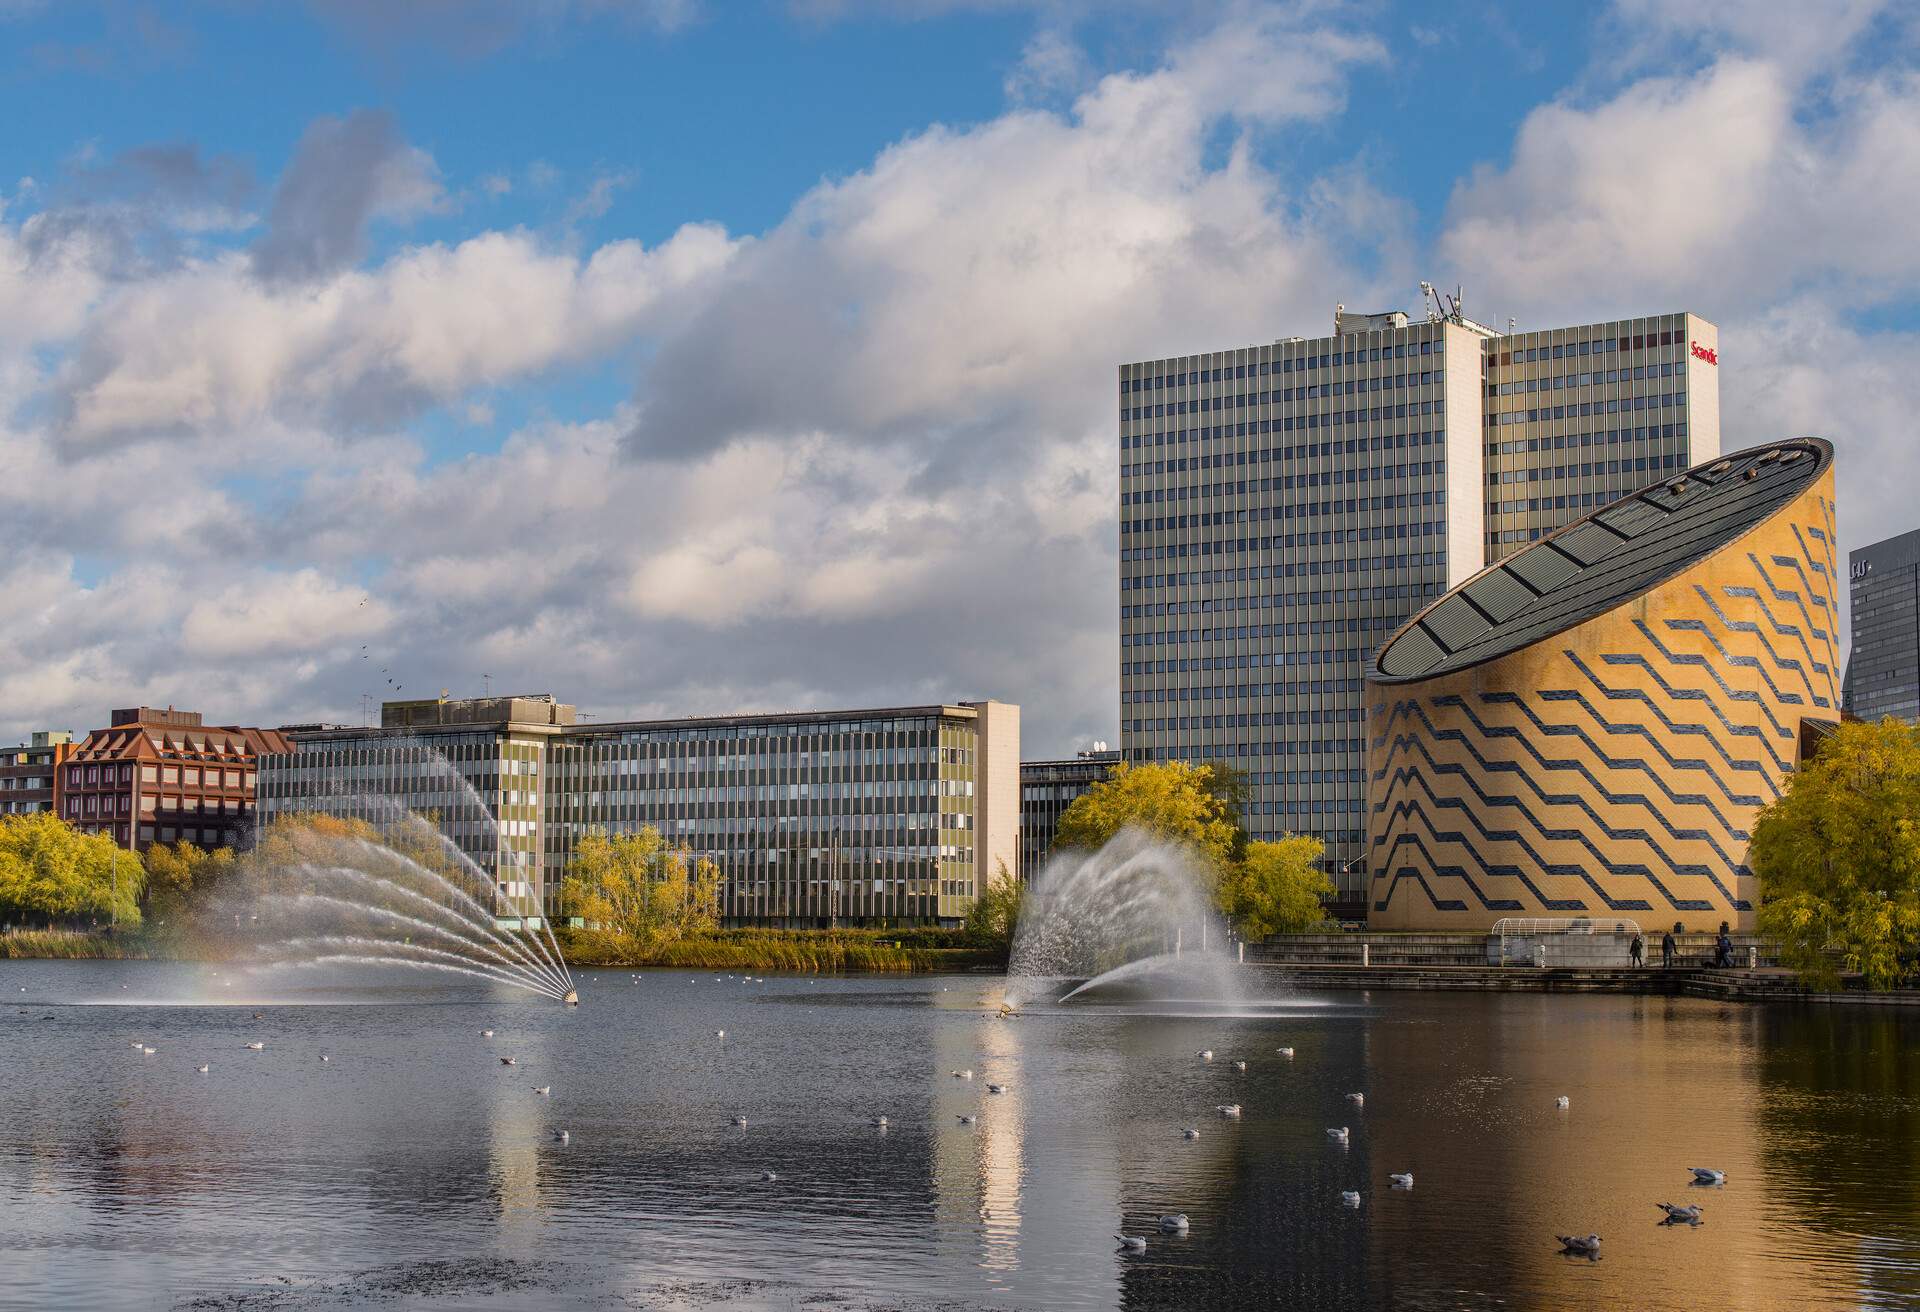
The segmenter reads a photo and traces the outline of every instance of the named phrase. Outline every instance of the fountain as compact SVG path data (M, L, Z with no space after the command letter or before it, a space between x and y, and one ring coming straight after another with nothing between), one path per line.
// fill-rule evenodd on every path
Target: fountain
M499 837L492 811L445 757L428 747L405 748L402 771L410 797L438 803L432 820L391 797L337 788L299 799L297 810L279 813L246 863L247 878L222 910L265 962L291 966L342 964L393 966L452 973L528 990L577 1006L578 992L544 914L538 917L538 930L510 931L532 919L513 907L490 872L448 835L448 831Z
M1192 850L1135 829L1126 829L1097 851L1067 850L1054 855L1031 884L1019 920L1009 963L1008 1000L1015 1008L1039 1002L1125 998L1219 1004L1237 1010L1245 1001L1226 926L1213 906L1210 875Z

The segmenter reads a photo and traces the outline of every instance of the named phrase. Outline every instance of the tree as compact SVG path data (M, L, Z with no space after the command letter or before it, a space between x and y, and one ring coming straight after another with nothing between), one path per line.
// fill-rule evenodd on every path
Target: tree
M1219 888L1218 903L1223 913L1232 918L1243 938L1256 942L1275 934L1304 932L1325 918L1323 900L1335 892L1332 883L1317 865L1324 853L1324 842L1312 836L1287 834L1275 841L1249 841L1244 858L1229 869Z
M129 929L142 923L138 900L146 879L139 857L124 851L106 834L83 834L49 811L24 815L0 817L0 916L45 924L79 927L112 922Z
M995 876L970 909L965 922L965 931L968 939L983 946L1005 947L1011 944L1016 931L1020 912L1025 896L1025 887L1009 873L1002 859Z
M1175 762L1137 764L1124 762L1113 766L1108 779L1093 785L1065 809L1058 824L1055 848L1099 849L1124 827L1135 827L1164 838L1188 844L1200 854L1218 878L1227 872L1243 839L1232 801L1232 780L1224 778L1215 766Z
M218 892L234 871L237 859L231 848L223 847L208 851L183 841L176 845L156 844L147 851L144 858L148 910L155 920L164 922L183 915Z
M1920 730L1889 718L1877 724L1843 723L1810 761L1789 776L1784 793L1762 811L1754 826L1749 859L1762 889L1759 929L1780 942L1783 959L1815 986L1831 987L1836 981L1835 954L1846 969L1861 971L1871 989L1890 989L1910 976L1920 948Z
M588 932L634 941L646 948L683 937L711 932L718 924L719 869L713 862L667 846L659 831L649 824L633 834L610 835L599 828L588 833L577 845L560 893L564 911L587 922Z

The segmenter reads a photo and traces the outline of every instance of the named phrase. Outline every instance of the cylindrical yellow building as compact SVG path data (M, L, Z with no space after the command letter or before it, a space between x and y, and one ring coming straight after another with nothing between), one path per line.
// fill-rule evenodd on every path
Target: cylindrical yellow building
M1539 539L1444 595L1393 635L1376 653L1367 686L1369 925L1383 929L1486 930L1502 917L1628 917L1652 931L1677 922L1692 930L1751 927L1758 894L1746 859L1753 820L1801 757L1804 723L1839 719L1832 445L1818 438L1799 438L1742 451L1664 479Z

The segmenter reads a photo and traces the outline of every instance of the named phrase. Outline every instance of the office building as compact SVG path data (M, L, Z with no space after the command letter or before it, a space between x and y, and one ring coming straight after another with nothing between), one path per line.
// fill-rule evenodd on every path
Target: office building
M1851 643L1845 683L1846 710L1860 718L1875 721L1889 715L1911 722L1920 722L1920 529L1849 552Z
M1522 333L1497 333L1450 309L1417 322L1400 313L1336 316L1336 335L1127 364L1119 369L1121 746L1126 760L1221 760L1249 781L1248 830L1257 839L1288 831L1319 835L1342 905L1357 912L1364 892L1364 664L1382 640L1422 606L1502 555L1656 477L1718 454L1717 329L1693 315L1676 314Z
M1073 758L1020 763L1020 860L1018 874L1021 879L1031 879L1041 871L1051 850L1062 812L1095 783L1103 782L1121 758L1120 750L1108 748L1105 743L1096 742L1091 749L1079 751Z
M721 869L721 915L728 924L783 926L958 924L997 869L1018 870L1019 707L991 701L864 710L708 717L583 725L565 704L541 697L388 704L379 729L294 730L290 754L266 763L262 816L349 805L372 818L403 809L436 812L452 839L496 882L504 910L530 918L557 914L560 883L579 839L596 830L620 835L652 825L676 848L713 861Z
M64 731L35 731L24 745L0 748L0 815L29 814L56 810L59 769L73 749L72 735Z
M1804 437L1756 447L1666 477L1512 554L1426 607L1380 648L1368 674L1368 913L1372 928L1487 931L1501 917L1626 916L1651 932L1679 922L1691 930L1750 929L1761 894L1746 858L1754 819L1838 715L1832 446Z
M110 727L93 731L68 755L60 770L59 809L64 818L82 831L108 834L123 846L143 850L155 843L189 842L205 848L247 844L254 833L257 758L286 748L286 740L275 731L249 727L204 725L199 712L139 707L112 711Z

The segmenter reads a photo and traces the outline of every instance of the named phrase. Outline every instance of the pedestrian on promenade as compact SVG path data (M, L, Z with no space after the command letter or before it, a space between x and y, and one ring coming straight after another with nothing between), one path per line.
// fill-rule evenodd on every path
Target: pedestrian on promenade
M1637 931L1630 944L1629 951L1632 968L1639 969L1644 965L1644 954L1645 946L1642 938Z
M1716 942L1716 965L1722 968L1731 968L1733 960L1733 951L1729 931L1729 922L1723 921L1720 927Z
M1661 948L1663 959L1663 970L1672 968L1676 947L1676 943L1673 931L1664 932ZM1678 930L1681 926L1676 922L1674 929Z

